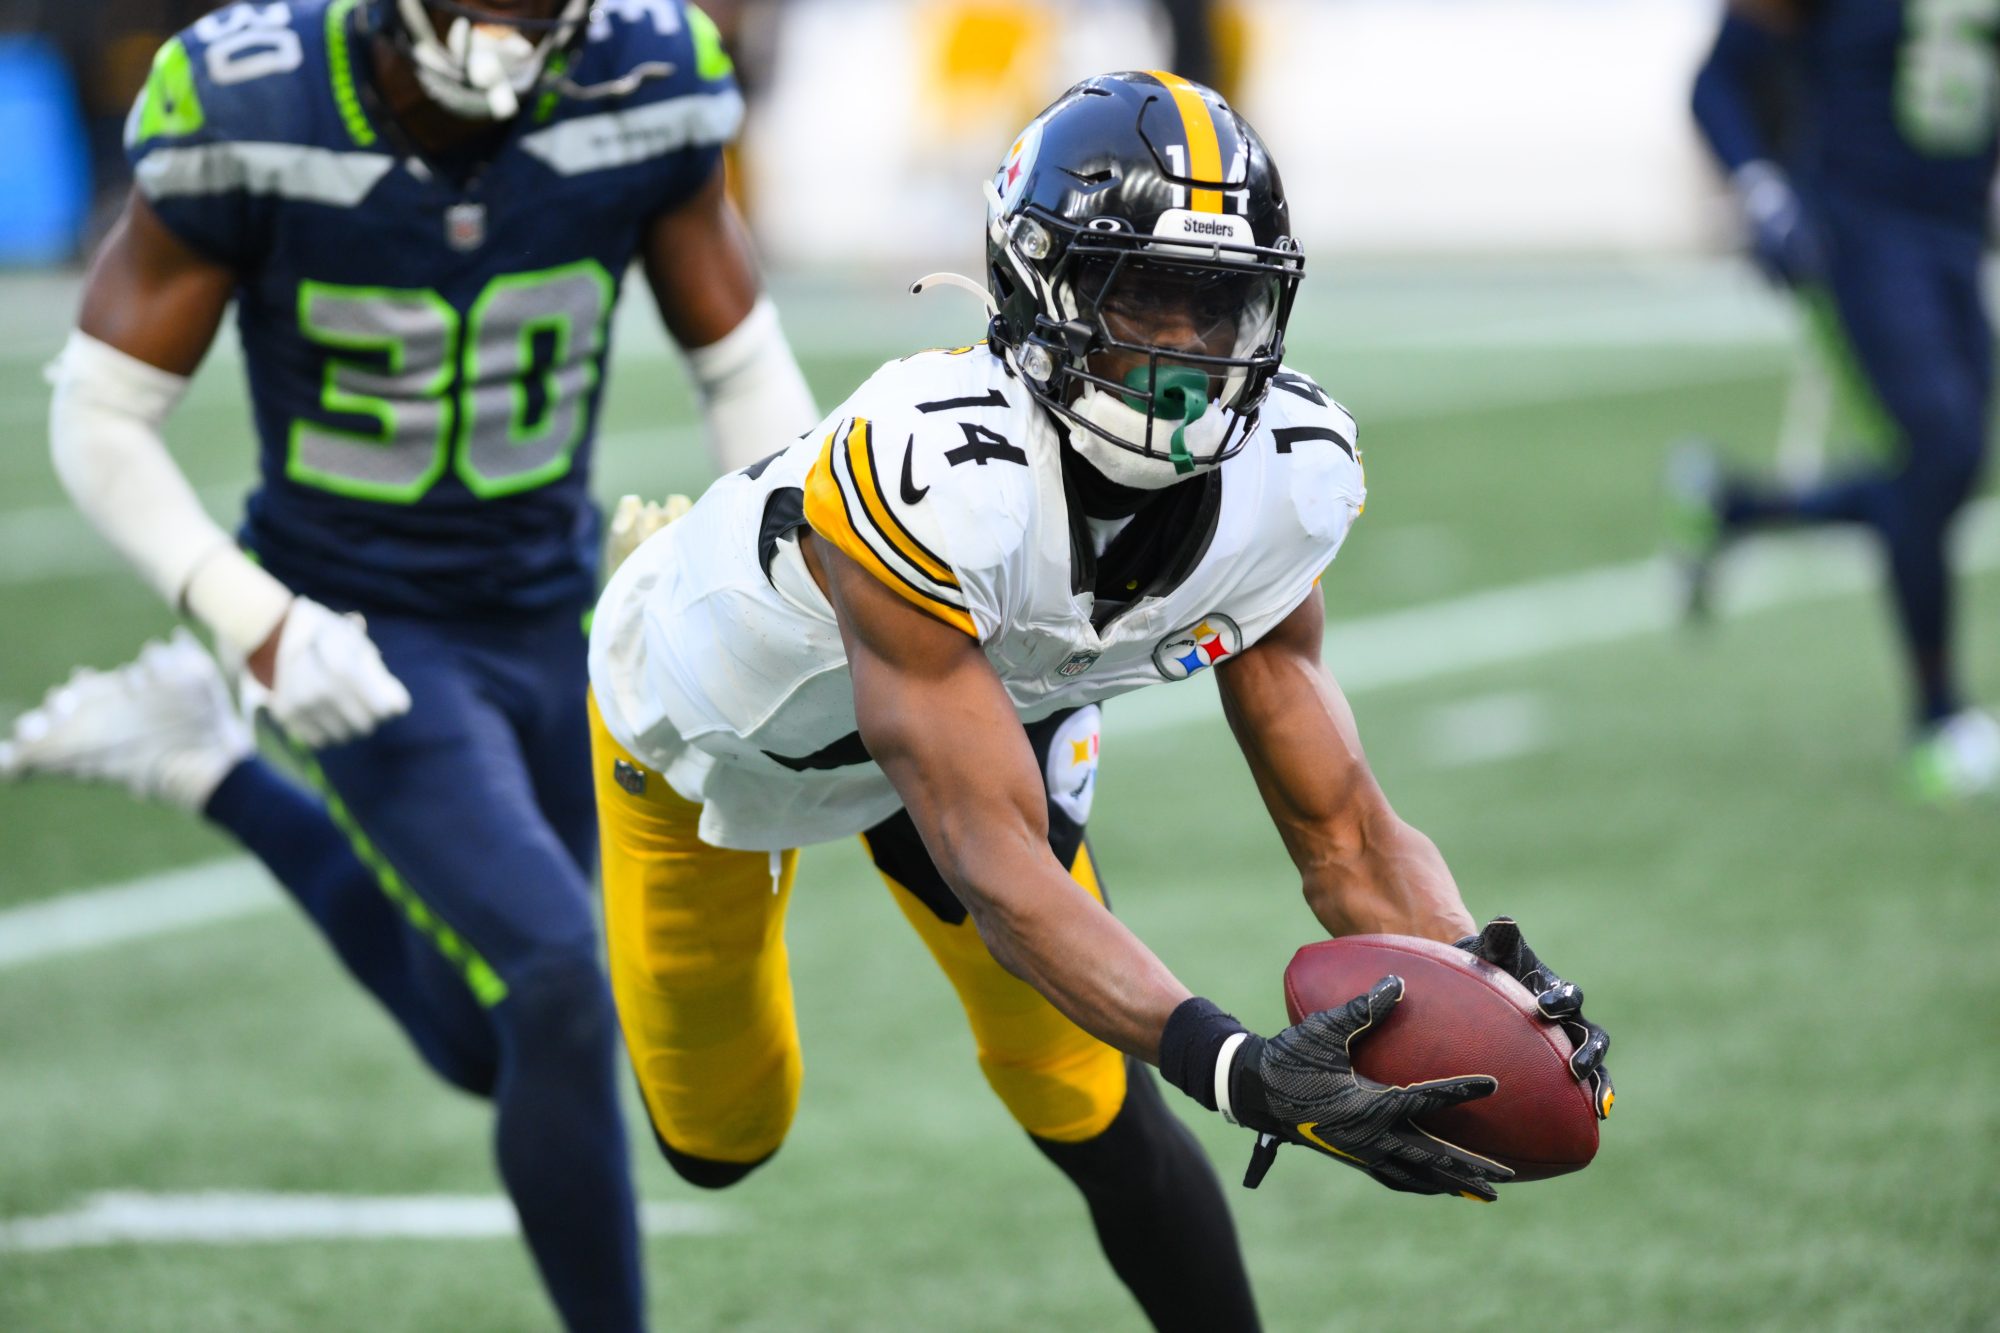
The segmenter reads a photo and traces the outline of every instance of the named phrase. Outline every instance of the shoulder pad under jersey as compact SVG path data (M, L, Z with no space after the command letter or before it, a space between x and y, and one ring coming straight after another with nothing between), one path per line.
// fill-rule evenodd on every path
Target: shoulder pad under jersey
M582 44L562 68L551 70L541 99L530 113L536 125L520 139L522 149L558 175L568 177L619 169L650 171L659 175L658 208L671 209L710 178L722 146L735 139L745 110L732 63L711 20L698 7L675 0L597 0Z
M258 205L282 199L350 208L361 201L395 165L387 153L363 151L376 139L357 103L354 62L365 55L363 44L349 36L348 21L360 0L299 0L295 3L238 3L206 15L161 47L125 125L125 147L137 189L172 231L204 254L231 264L248 258Z
M626 90L604 90L596 100L628 105L679 96L737 91L733 61L725 49L715 24L698 6L677 0L595 0L584 39L565 72L579 85L590 87L602 81L644 75Z
M1260 414L1260 428L1269 433L1301 524L1314 537L1338 541L1365 506L1367 492L1355 418L1307 375L1285 368L1274 379Z
M1035 422L1033 402L984 346L924 353L887 364L836 411L806 486L806 518L815 530L915 605L978 638L994 626L979 624L992 603L987 593L995 571L1018 549L1029 527L1036 489L1025 433Z

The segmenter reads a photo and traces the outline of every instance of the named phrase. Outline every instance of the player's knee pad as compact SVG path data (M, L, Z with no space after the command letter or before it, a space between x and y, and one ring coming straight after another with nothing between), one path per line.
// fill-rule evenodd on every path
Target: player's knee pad
M1949 515L1973 495L1984 469L1987 450L1987 435L1982 407L1972 395L1939 395L1904 425L1908 436L1906 459L1899 481L1907 503L1915 506L1923 517L1941 518Z
M608 982L592 956L570 956L541 965L509 980L508 994L494 1012L502 1043L519 1057L559 1063L586 1065L615 1058L617 1021Z
M979 1061L986 1079L1018 1124L1033 1136L1055 1142L1076 1142L1099 1136L1114 1122L1127 1098L1128 1077L1123 1056L1060 1019L1044 1026L1056 1029L1024 1051L1013 1052L996 1045L990 1024L985 1032L976 1014L974 1027L980 1040Z
M462 1050L448 1042L418 1042L419 1052L429 1067L448 1084L474 1096L490 1099L497 1085L498 1070L497 1059L492 1051L475 1051Z

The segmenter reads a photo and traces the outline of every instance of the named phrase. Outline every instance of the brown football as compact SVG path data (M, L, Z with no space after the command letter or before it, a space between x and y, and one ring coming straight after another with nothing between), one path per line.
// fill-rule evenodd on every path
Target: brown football
M1363 1076L1394 1085L1465 1075L1488 1074L1500 1081L1496 1093L1418 1121L1430 1133L1514 1169L1516 1181L1541 1180L1579 1170L1590 1163L1598 1147L1598 1124L1588 1092L1568 1071L1572 1044L1560 1026L1540 1018L1533 996L1510 975L1458 948L1437 941L1397 935L1358 935L1314 942L1299 949L1284 974L1285 997L1291 1020L1345 1004L1391 973L1404 979L1404 996L1378 1030L1360 1035L1353 1044L1353 1065Z

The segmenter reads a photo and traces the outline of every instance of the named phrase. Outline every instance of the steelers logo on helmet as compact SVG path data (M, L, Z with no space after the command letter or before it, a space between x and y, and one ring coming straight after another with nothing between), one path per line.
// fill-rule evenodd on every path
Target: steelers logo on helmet
M1282 357L1284 331L1303 266L1278 173L1256 132L1213 91L1165 72L1106 75L1080 83L1041 114L1013 146L989 197L988 282L995 305L994 340L1044 407L1083 429L1071 432L1070 447L1114 484L1152 490L1214 467L1241 448Z
M1034 167L1042 136L1042 123L1038 120L1029 124L1013 143L996 176L995 188L999 196L1001 212L1010 209L1016 204Z

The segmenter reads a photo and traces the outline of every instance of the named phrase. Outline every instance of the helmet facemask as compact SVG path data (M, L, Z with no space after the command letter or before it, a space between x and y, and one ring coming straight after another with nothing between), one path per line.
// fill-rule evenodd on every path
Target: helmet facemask
M554 16L544 19L505 18L452 0L395 0L396 20L391 35L410 60L424 94L448 112L466 119L504 121L519 113L523 100L541 81L553 56L575 43L589 14L590 0L562 0Z
M1023 213L1004 225L1015 274L1035 283L1044 313L1013 357L1039 401L1088 433L1072 436L1071 446L1110 481L1137 489L1156 489L1215 467L1242 448L1283 350L1282 331L1303 266L1294 248L1155 239L1133 233L1102 218L1081 227Z

